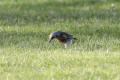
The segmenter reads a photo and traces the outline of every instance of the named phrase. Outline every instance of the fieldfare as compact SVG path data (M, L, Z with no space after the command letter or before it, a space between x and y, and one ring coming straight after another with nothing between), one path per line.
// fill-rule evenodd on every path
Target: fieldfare
M57 31L55 32L50 33L49 37L49 41L50 43L52 39L53 40L55 38L56 38L58 42L63 43L65 46L66 49L67 47L70 43L72 40L76 40L76 38L72 37L74 36L65 32L59 31Z

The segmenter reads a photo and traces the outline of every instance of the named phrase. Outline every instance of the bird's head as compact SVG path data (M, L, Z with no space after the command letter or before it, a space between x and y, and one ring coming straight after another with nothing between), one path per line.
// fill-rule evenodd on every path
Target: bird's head
M61 34L58 32L52 32L49 36L49 42L51 42L51 40L52 40Z

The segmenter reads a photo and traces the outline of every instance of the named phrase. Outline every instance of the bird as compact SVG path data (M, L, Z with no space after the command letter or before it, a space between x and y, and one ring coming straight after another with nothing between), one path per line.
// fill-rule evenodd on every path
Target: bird
M56 38L58 42L62 43L62 45L63 43L66 49L72 40L78 40L72 36L74 35L69 34L65 32L59 31L54 31L56 32L51 32L49 36L49 42L50 42L54 39Z

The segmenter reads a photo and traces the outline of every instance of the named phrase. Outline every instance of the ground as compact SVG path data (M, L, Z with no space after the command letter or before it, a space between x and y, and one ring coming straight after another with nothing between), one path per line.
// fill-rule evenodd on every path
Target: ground
M0 80L120 80L120 0L0 0L0 39ZM66 50L63 45L58 43L54 40L50 43L48 43L48 37L50 33L57 30L61 30L69 33L74 35L78 40L72 42Z

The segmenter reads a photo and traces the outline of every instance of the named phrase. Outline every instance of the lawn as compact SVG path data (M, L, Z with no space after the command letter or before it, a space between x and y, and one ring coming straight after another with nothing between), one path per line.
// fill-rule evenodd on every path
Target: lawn
M0 80L120 80L120 0L0 0ZM58 43L55 39L50 43L48 43L48 37L50 33L57 30L61 30L69 33L74 35L78 39L72 42L66 50L63 45Z

